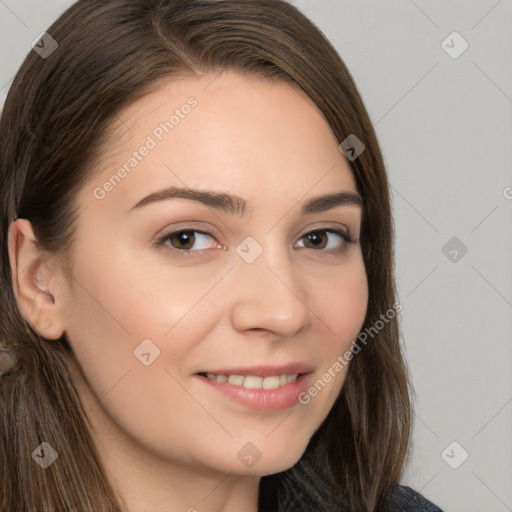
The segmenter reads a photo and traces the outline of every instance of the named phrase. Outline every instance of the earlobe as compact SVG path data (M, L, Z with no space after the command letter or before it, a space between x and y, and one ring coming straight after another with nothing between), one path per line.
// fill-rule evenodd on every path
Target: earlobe
M37 334L48 339L59 339L64 333L61 316L61 312L55 296L56 290L52 290L52 283L55 282L52 269L44 252L37 247L37 241L30 222L25 219L18 219L10 225L8 235L8 248L12 280L13 291L21 314Z

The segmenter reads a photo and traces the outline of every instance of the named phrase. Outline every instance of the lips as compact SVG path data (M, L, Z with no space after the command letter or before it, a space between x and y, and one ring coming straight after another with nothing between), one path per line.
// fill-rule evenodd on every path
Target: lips
M255 409L275 410L289 408L297 403L298 395L306 385L306 377L313 372L313 367L305 363L296 363L280 366L260 366L216 369L196 373L201 380L228 397L248 407Z

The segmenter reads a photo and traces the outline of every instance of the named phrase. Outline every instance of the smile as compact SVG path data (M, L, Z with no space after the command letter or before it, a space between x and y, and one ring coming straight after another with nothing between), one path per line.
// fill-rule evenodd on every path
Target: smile
M213 380L220 384L226 384L226 383L250 389L262 389L266 390L279 388L293 382L298 378L299 374L281 375L270 376L264 377L252 375L224 375L220 374L206 373L207 374L202 374L211 380Z

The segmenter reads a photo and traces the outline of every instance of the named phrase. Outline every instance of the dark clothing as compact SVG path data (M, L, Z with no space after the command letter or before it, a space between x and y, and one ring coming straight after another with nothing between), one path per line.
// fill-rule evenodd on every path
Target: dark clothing
M259 512L352 512L362 512L350 508L343 497L333 495L334 486L325 485L319 480L320 470L317 475L312 470L299 475L300 479L291 483L291 479L285 480L278 475L271 475L263 479L266 486L265 491L260 495ZM395 485L383 498L374 512L443 512L440 508L428 500L418 492L406 485ZM281 486L280 493L276 487L271 488L276 482L275 478L281 478ZM276 500L277 494L280 494L279 504ZM295 471L304 470L296 466ZM306 473L308 480L303 477Z
M407 486L398 485L393 490L388 500L387 505L386 512L442 512L442 510L413 489Z

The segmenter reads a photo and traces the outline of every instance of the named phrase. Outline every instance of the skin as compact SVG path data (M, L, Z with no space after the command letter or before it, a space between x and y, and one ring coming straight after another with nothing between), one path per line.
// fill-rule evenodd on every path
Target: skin
M287 469L299 460L311 437L328 414L342 386L347 370L340 371L308 404L275 411L255 410L236 403L199 380L196 371L228 367L306 362L315 369L308 379L313 384L351 345L363 325L368 299L367 279L359 243L361 206L339 206L320 213L301 215L301 206L311 197L337 191L357 192L351 171L326 120L309 98L294 84L225 72L218 76L193 77L164 82L155 91L127 107L113 126L113 142L78 198L81 208L71 252L72 274L68 274L58 260L38 251L29 221L21 219L10 225L9 246L17 299L23 315L41 335L54 340L64 335L72 346L77 363L69 362L92 427L92 434L104 466L129 511L256 511L259 477ZM93 195L164 120L192 96L199 104L102 200ZM128 211L148 194L173 185L233 193L247 200L243 215L221 211L187 199L164 200ZM155 248L158 237L177 228L204 230L212 236L196 236L196 254L182 257L170 250L185 252L182 239L174 237ZM242 260L235 248L249 235L264 249L252 264ZM133 354L143 339L152 339L161 355L146 367ZM348 229L356 241L348 244L338 235L324 231L318 248L304 235L324 228ZM262 457L253 467L246 467L236 455L247 442L254 443Z

